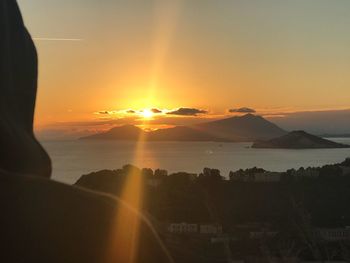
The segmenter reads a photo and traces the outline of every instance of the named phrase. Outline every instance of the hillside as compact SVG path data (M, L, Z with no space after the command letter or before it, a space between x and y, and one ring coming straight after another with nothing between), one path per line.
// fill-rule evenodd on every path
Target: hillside
M273 123L266 120L263 117L251 114L247 114L243 116L238 116L205 123L197 125L197 127L217 137L224 138L228 140L243 141L252 141L260 139L270 139L288 133Z
M293 131L283 136L269 140L265 141L258 141L253 144L252 148L272 148L295 149L312 149L333 148L346 148L350 147L349 145L342 144L338 143L307 133L303 131Z
M212 135L204 131L199 130L194 127L180 126L178 126L173 128L167 129L160 129L149 133L148 139L151 141L227 141L225 140L220 138Z
M247 114L247 115L208 122L191 126L179 126L172 128L155 130L157 131L146 132L139 128L131 125L122 126L113 128L109 131L81 138L81 139L96 140L138 140L140 136L149 141L226 141L230 142L235 141L252 141L262 139L268 139L285 134L286 132L274 124L264 119L263 117Z
M125 125L123 126L115 127L105 132L103 132L88 136L80 138L80 139L87 140L120 140L135 141L139 139L141 135L145 135L148 134L141 129L135 126L131 125Z

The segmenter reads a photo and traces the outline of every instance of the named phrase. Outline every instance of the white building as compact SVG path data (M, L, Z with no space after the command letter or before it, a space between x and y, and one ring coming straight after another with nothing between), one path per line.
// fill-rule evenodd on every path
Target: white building
M183 223L185 222L181 223L173 223L169 224L168 229L169 232L172 233L197 233L198 231L198 225L196 224Z
M261 173L249 174L241 174L235 173L229 178L233 181L250 182L279 182L282 174L278 172L259 172Z
M184 223L170 223L167 228L170 233L177 233L182 234L189 233L193 234L196 233L206 235L217 235L222 234L222 226L217 224L194 224L188 223L182 222Z
M315 237L327 241L333 241L350 240L350 227L345 227L347 228L318 228L313 231Z

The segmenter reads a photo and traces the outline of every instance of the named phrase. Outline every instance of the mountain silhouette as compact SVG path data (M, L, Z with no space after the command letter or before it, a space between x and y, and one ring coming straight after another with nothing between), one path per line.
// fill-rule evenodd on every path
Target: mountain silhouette
M117 127L115 127L108 131L80 138L86 140L137 140L141 136L149 141L233 141L252 141L272 138L286 134L286 131L285 131L274 124L266 120L262 117L251 114L248 114L243 116L227 118L221 120L213 121L191 126L179 126L172 128L155 130L157 131L146 132L136 126L128 125Z
M247 114L242 116L237 116L219 120L196 125L202 130L217 137L222 138L227 140L240 141L253 141L259 139L270 139L288 133L276 125L259 116L251 114Z
M207 132L196 128L197 127L185 126L178 126L173 128L167 129L161 129L151 132L149 136L149 140L156 141L225 141L225 140L219 137L214 136Z
M304 131L293 131L283 136L269 140L265 141L258 141L253 144L252 148L273 148L294 149L305 149L338 148L350 148L350 145L341 144L310 134Z
M83 137L80 139L84 139L101 140L99 139L106 140L118 140L135 141L139 139L141 135L142 136L146 135L148 133L135 126L131 125L125 125L123 126L115 127L105 132L98 133L90 136Z

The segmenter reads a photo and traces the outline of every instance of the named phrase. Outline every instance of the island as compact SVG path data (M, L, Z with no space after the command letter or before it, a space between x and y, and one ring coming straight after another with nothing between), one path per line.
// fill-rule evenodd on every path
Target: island
M308 133L304 131L294 131L282 136L268 140L262 140L254 142L251 148L274 148L279 149L277 148L284 149L309 149L342 148L350 148L350 145L343 144L328 140Z
M188 126L177 126L172 128L153 130L155 131L145 131L137 126L131 125L116 126L107 131L102 132L80 138L82 140L111 140L118 141L122 140L131 141L137 141L141 138L147 141L179 141L183 142L190 141L202 141L206 142L210 141L231 142L249 142L257 140L264 140L271 139L275 137L287 134L287 132L273 123L267 120L262 117L251 114L247 114L243 116L236 116Z

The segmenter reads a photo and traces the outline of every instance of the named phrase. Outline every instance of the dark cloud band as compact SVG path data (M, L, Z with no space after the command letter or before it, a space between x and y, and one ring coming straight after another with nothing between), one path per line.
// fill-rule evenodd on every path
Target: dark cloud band
M152 113L158 114L156 113L162 113L162 111L156 108L152 108L154 109L151 109Z
M190 116L195 116L199 114L204 114L208 113L208 111L200 109L192 108L179 108L179 109L172 111L171 111L166 114L173 115Z

